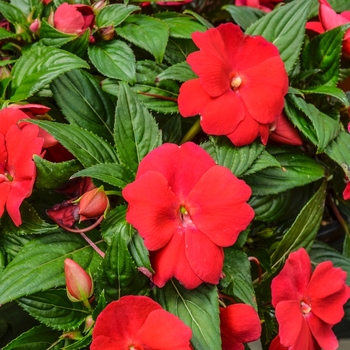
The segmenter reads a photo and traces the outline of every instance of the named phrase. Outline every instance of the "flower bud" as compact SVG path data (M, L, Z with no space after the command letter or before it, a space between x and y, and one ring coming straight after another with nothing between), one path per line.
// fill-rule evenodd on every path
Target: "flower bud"
M64 269L66 278L66 282L67 292L68 297L72 302L85 301L93 294L93 283L91 278L83 268L73 260L68 258L64 262Z
M103 40L107 41L112 40L115 34L115 30L113 26L107 26L109 27L102 28L98 31L101 36Z
M109 201L107 196L102 186L99 188L95 188L87 192L82 195L79 201L79 209L80 221L81 221L98 217L104 214L108 210L109 206Z
M37 18L30 24L29 28L33 33L38 34L41 24L40 20Z
M96 2L91 6L94 11L96 14L100 11L105 7L107 6L107 2L104 0L100 0Z
M84 329L84 333L86 333L92 328L95 323L95 321L92 316L93 315L90 315L86 317L85 322Z

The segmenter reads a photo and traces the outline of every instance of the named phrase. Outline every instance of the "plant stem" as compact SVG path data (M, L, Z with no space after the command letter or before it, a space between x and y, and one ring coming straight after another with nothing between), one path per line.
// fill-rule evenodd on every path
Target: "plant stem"
M180 143L180 145L184 143L192 140L198 133L201 129L200 124L200 119L198 119L193 125L183 138Z

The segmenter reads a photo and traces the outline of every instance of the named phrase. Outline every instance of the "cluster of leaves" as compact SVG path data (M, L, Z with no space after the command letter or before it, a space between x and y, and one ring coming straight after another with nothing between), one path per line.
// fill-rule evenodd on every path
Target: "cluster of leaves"
M48 22L49 12L65 1L55 0L47 6L40 0L16 0L8 2L0 1L0 13L11 25L10 31L0 27L1 67L9 67L10 74L0 81L1 104L4 108L11 103L38 103L51 107L50 115L54 120L31 120L54 136L77 159L60 163L51 162L36 156L37 178L33 194L21 207L23 225L16 227L5 213L1 219L0 247L0 305L14 301L41 323L5 346L4 350L16 349L25 344L32 349L79 349L89 345L92 335L88 333L78 341L59 337L64 333L81 328L89 312L83 306L69 301L61 287L65 286L63 263L66 258L72 258L93 275L96 301L93 313L94 319L108 302L130 294L151 294L167 310L179 317L193 329L192 346L196 349L219 349L221 345L219 323L218 291L257 309L263 322L263 346L267 347L277 330L276 322L271 315L270 296L271 279L280 269L289 253L301 247L309 248L314 264L329 259L349 273L350 284L350 238L346 219L350 213L350 206L342 198L344 179L350 168L350 136L344 127L348 120L349 101L346 93L336 85L350 73L341 57L342 38L348 26L344 25L312 38L306 36L305 23L318 12L314 0L293 0L267 14L255 9L225 4L215 12L220 20L233 21L242 27L248 35L261 35L278 47L290 78L290 89L285 100L285 113L302 135L304 142L302 147L263 145L257 141L248 146L235 147L224 137L209 137L201 133L194 138L213 158L251 186L253 194L249 203L255 211L255 219L233 247L225 249L224 277L218 286L204 284L192 291L187 290L175 281L171 281L163 288L151 289L149 280L140 270L152 270L147 251L135 229L125 221L126 203L118 195L111 197L111 209L99 229L89 233L89 238L106 253L104 260L79 235L65 231L48 220L44 211L62 199L54 190L71 178L87 176L117 193L134 180L139 163L150 151L165 142L180 143L197 118L182 119L176 101L181 83L196 77L185 60L187 55L197 49L191 39L192 32L205 30L217 24L202 0L171 9L154 5L143 8L137 2L111 3L97 12L93 31L94 41L89 41L90 31L80 35L60 33ZM329 222L339 217L346 233L342 251L335 250L328 244L314 242L322 222ZM262 282L258 282L258 270L249 263L248 256L256 257L263 268ZM37 33L32 33L29 27L34 18L40 18L41 26ZM344 10L344 2L333 0L332 4L336 10ZM112 30L114 37L105 41L104 28ZM91 5L88 0L73 2ZM345 318L350 319L349 307ZM330 204L325 206L326 195Z

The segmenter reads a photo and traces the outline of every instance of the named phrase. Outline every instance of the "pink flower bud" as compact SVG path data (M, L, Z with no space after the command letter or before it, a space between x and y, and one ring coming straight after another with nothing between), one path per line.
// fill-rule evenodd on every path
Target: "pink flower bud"
M115 34L115 30L113 26L107 26L109 27L102 28L98 31L101 36L103 40L107 41L112 40Z
M34 22L30 24L29 28L33 33L37 33L40 28L41 24L39 19L37 18L33 21Z
M93 319L92 315L90 315L86 317L85 322L84 329L84 333L88 332L93 326L95 324L95 320Z
M82 301L86 301L93 293L93 283L91 277L87 273L81 266L71 259L67 258L64 262L64 269L66 278L67 294L69 299L74 302Z
M79 202L79 209L80 221L81 221L98 217L104 214L109 207L109 201L107 196L102 186L99 188L95 188L83 194Z

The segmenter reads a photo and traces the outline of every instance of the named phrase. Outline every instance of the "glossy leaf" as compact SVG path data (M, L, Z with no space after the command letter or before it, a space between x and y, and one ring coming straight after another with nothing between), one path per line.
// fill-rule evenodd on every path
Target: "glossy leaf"
M101 163L117 163L118 161L116 154L111 145L96 135L77 126L67 124L50 122L48 121L31 120L30 122L38 125L42 128L47 131L53 136L68 150L86 167Z
M0 13L11 23L15 25L16 24L28 25L28 22L26 18L20 9L13 5L5 2L4 1L0 1Z
M303 247L309 250L316 236L318 230L321 223L326 192L326 182L324 181L321 186L311 199L308 202L297 217L292 225L284 235L271 257L271 261L276 268L291 252Z
M105 76L126 81L130 83L134 83L136 79L135 64L135 57L133 52L127 44L118 40L113 40L111 41L101 42L89 47L88 53L91 61L98 71Z
M338 136L337 138L336 138L326 147L325 152L328 156L346 170L350 171L350 136L347 132L343 131L341 131Z
M268 150L271 155L276 158L281 165L281 167L270 167L262 170L252 175L248 175L243 178L252 189L253 195L260 196L275 194L283 192L292 188L302 186L313 182L323 177L325 169L321 165L311 158L300 152L290 147L281 147L279 148L269 148Z
M254 23L258 20L265 15L265 13L259 9L247 6L226 5L221 8L226 11L230 14L236 24L237 23L244 30L245 30Z
M171 79L179 81L184 82L188 80L197 78L197 75L193 72L191 68L187 62L181 62L174 65L173 65L166 69L161 73L157 76L157 81L161 81L167 79Z
M61 334L61 332L50 329L43 325L35 327L24 333L12 341L6 346L1 349L4 350L48 350L46 349L55 350L59 350L62 346L64 341L57 342Z
M37 237L26 244L5 269L0 277L0 305L21 297L60 286L65 286L64 261L67 257L74 260L86 270L95 271L101 261L100 257L79 234L61 232L56 234L50 234ZM102 243L101 240L94 243Z
M58 290L50 290L43 292L36 293L32 295L18 299L18 303L23 309L40 322L49 327L54 329L66 331L72 330L78 327L90 313L84 306L82 303L74 303L68 299L66 289L60 289Z
M12 71L14 78L12 81L12 86L13 96L11 97L11 101L19 101L24 100L29 97L49 83L61 74L76 68L89 68L88 64L83 60L68 52L57 48L36 46L24 52L20 58L16 63Z
M174 280L170 280L163 288L157 290L157 299L164 309L179 317L184 323L191 327L193 334L192 333L191 343L194 349L221 349L221 341L219 325L219 313L218 296L216 286L207 284L201 284L198 288L191 290L186 289Z
M298 58L304 40L305 26L308 16L309 10L313 0L297 0L280 7L269 13L253 24L246 30L246 34L255 35L260 35L277 46L279 50L282 60L284 61L287 72L290 72Z
M72 70L56 78L51 84L51 88L54 97L58 105L61 109L67 120L73 125L79 126L93 132L94 133L109 141L113 141L113 127L114 121L113 116L115 105L109 95L103 92L98 81L93 76L86 72L81 70Z
M149 52L156 58L157 63L162 62L169 35L169 30L167 25L160 20L140 14L129 16L121 25L118 29L118 35Z
M98 164L88 168L82 170L73 175L71 178L82 177L80 176L94 178L102 181L111 185L122 189L129 183L134 180L134 173L130 171L130 169L121 164L111 163L109 164Z
M316 87L321 85L332 86L336 86L338 82L340 65L340 61L343 37L346 29L350 26L347 25L338 27L318 35L307 44L301 56L301 62L303 70L311 70L315 69L320 70L319 73L311 75L305 82L306 86L311 87Z
M112 4L101 9L96 16L96 24L98 28L102 28L110 26L117 26L125 20L131 13L135 11L140 10L140 7L132 5L118 4Z
M128 166L131 170L136 171L139 163L145 155L146 155L153 149L161 144L161 134L154 119L147 110L140 102L135 94L125 83L120 83L120 91L116 111L114 134L115 143L118 155L122 163Z
M73 174L81 169L81 164L76 160L72 160L58 163L47 161L39 156L35 155L33 156L36 166L37 176L35 184L36 187L42 189L55 189L67 182L71 176Z
M348 107L349 105L349 100L348 100L344 91L338 88L329 86L320 86L310 89L303 89L299 90L305 95L310 94L319 94L328 96L328 95L333 97L337 99L341 102L346 106Z
M77 34L69 34L59 31L48 23L46 19L43 19L41 23L39 35L40 41L40 43L46 46L50 46L59 47L77 38Z
M13 33L1 27L0 28L0 38L1 40L4 39L15 37L16 37L16 34Z
M235 300L243 302L252 306L257 310L257 306L254 289L253 287L250 270L250 263L246 254L242 251L231 248L224 249L225 255L223 272L225 276L220 282L220 286L223 293L232 296Z

